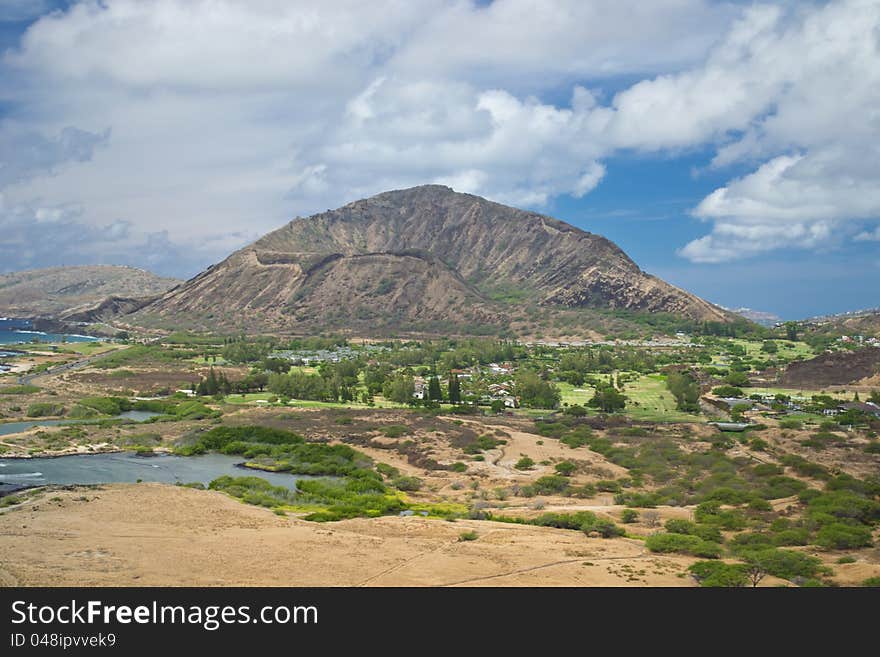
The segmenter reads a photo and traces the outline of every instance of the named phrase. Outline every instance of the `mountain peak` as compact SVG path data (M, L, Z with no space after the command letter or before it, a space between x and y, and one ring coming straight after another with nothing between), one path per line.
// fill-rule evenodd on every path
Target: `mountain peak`
M249 245L149 306L144 313L167 317L228 318L221 323L249 322L269 330L286 331L396 328L405 331L407 326L492 324L504 326L522 314L524 306L543 306L547 312L593 308L673 313L697 320L727 321L730 317L719 308L645 273L611 241L547 216L507 206L435 183L389 191L305 218L299 218Z

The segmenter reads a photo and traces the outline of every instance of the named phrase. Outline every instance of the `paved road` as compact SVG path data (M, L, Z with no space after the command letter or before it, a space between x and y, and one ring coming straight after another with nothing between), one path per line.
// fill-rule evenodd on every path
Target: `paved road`
M25 374L18 377L18 383L21 385L27 385L40 378L46 376L54 376L59 374L84 368L99 360L119 351L120 350L113 350L100 354L92 355L69 363L57 365L42 372L31 374Z

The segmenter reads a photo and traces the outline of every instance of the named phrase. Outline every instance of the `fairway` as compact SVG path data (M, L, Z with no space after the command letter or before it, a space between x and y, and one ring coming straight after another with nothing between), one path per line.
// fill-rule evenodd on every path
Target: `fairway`
M679 411L676 407L675 399L666 387L665 376L659 374L641 375L636 381L624 383L624 393L628 398L625 413L634 419L656 422L705 422L705 418Z

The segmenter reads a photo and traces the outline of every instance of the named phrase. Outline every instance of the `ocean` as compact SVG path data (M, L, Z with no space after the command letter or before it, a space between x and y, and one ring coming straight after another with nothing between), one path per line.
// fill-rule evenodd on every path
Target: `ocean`
M58 334L33 331L30 320L22 319L16 319L0 317L0 345L10 345L34 342L56 343L66 339L67 342L84 342L98 340L94 337L72 334Z

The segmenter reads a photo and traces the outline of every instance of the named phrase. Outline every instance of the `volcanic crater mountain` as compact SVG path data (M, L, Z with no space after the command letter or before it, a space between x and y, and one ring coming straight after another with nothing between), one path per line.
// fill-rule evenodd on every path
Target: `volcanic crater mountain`
M297 333L318 330L345 330L360 334L414 331L472 333L509 326L523 319L528 308L533 315L589 309L624 309L632 311L668 313L698 321L731 321L730 313L642 271L625 253L609 240L544 215L509 207L436 184L382 193L308 218L297 218L170 291L131 316L134 323Z
M181 282L175 279L163 278L138 268L112 265L81 265L56 267L23 271L0 275L0 315L25 318L50 317L74 321L96 321L99 315L116 315L142 306L148 299L159 295Z

